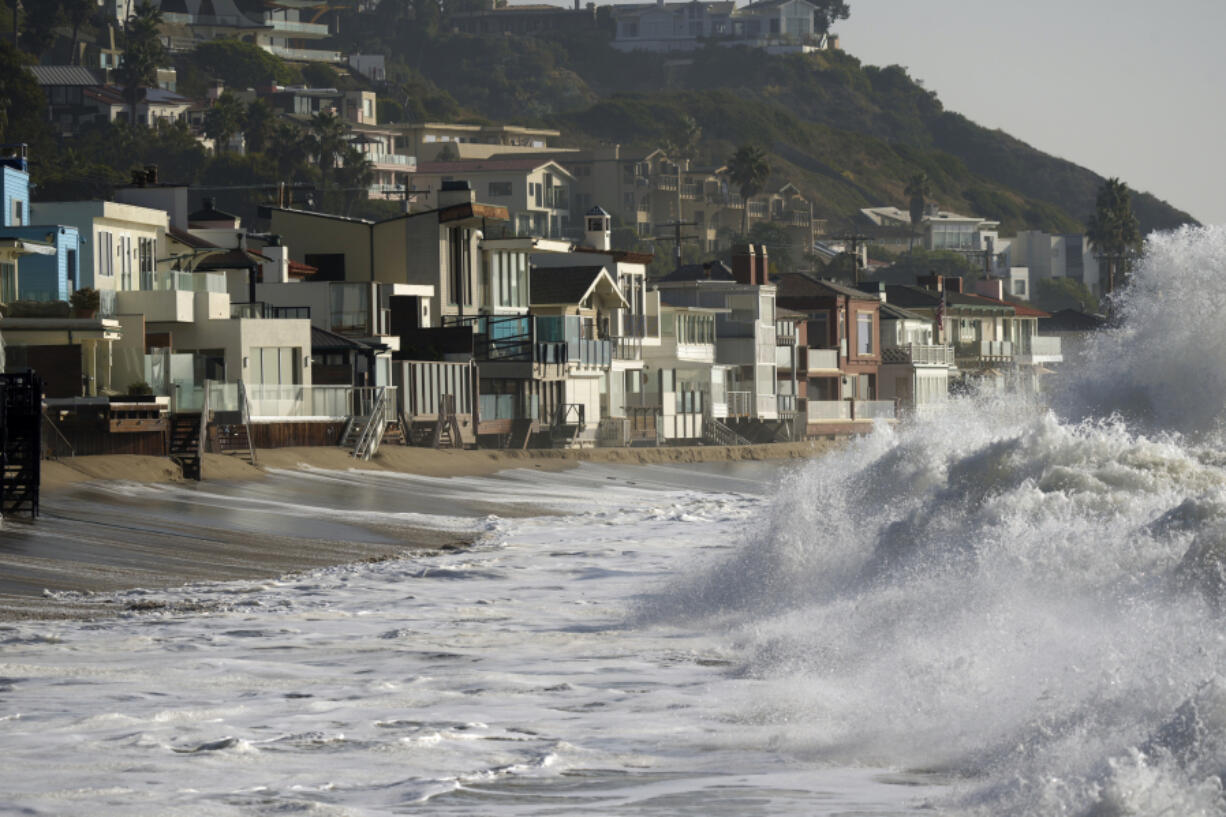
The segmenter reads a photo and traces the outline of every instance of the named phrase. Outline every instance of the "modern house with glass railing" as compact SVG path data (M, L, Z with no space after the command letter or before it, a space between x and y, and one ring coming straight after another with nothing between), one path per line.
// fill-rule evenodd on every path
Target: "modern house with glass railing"
M766 257L751 244L734 248L732 270L717 263L681 267L655 284L662 301L674 306L686 306L715 310L715 365L723 372L723 401L711 399L712 417L723 420L751 439L773 439L783 432L779 412L777 363L776 286L768 281Z
M879 396L884 400L893 400L901 412L922 412L937 408L948 399L950 378L957 373L953 346L934 343L935 330L932 319L918 313L884 302L881 308L881 328L882 362L879 371Z

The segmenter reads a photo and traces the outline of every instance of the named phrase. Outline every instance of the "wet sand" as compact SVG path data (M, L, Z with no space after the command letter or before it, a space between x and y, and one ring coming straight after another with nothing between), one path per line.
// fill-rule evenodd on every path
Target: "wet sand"
M140 600L107 595L136 588L161 588L206 581L267 579L321 567L397 556L409 551L464 547L474 539L472 531L377 521L392 507L399 513L444 514L476 521L488 515L511 516L540 513L539 509L487 500L477 490L458 500L445 479L492 476L506 469L528 468L555 471L574 467L580 462L620 465L710 463L813 458L839 444L824 441L729 448L718 447L517 451L455 451L386 446L371 462L359 462L335 447L257 450L258 468L230 456L206 455L203 483L183 482L176 466L165 458L125 455L82 457L43 463L42 515L36 523L5 519L0 528L0 620L98 617L142 609ZM407 489L395 481L398 473L439 479L437 491ZM352 469L371 472L359 486L337 474ZM294 511L316 505L340 510L324 516ZM369 482L382 472L390 482L384 488Z

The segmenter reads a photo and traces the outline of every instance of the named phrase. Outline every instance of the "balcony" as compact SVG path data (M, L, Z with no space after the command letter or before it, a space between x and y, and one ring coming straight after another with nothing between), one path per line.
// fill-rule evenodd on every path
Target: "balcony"
M260 319L310 319L311 313L310 306L279 306L262 302L241 302L239 303L231 303L230 314L231 318Z
M266 18L264 22L272 27L275 33L298 39L315 39L328 37L330 33L327 25L279 19L272 19Z
M896 420L895 402L891 401L865 401L857 400L852 402L852 419L857 420Z
M307 62L318 62L338 64L343 62L343 58L340 52L323 50L292 48L267 44L263 44L260 48L274 55L290 61Z
M910 344L905 346L889 347L882 349L882 364L905 364L918 365L955 366L954 348L947 345L922 345Z
M675 174L656 174L652 179L652 185L657 191L672 192L678 191L678 182Z
M748 418L752 416L753 400L753 393L749 391L738 391L728 390L726 394L726 416L730 418Z
M1058 363L1063 361L1061 342L1061 337L1051 337L1031 336L1020 344L1021 348L1016 355L1016 362L1025 365L1031 365L1045 363Z
M806 407L807 422L812 423L841 422L849 422L852 418L852 401L817 401L809 400Z
M612 348L612 356L614 360L631 361L637 361L642 360L642 338L635 336L612 336L608 338Z
M979 341L959 344L955 346L955 360L959 368L981 368L996 365L1007 365L1014 362L1014 348L1012 343L1008 341Z
M122 290L115 293L115 311L122 313L142 313L148 322L186 323L228 318L228 299L224 273L197 273L178 271L157 271L141 275L151 287L138 290Z
M417 160L415 156L391 153L367 153L367 158L376 169L382 169L406 172L414 172L417 168Z
M824 372L839 373L838 359L838 349L830 349L808 348L808 369L810 374Z

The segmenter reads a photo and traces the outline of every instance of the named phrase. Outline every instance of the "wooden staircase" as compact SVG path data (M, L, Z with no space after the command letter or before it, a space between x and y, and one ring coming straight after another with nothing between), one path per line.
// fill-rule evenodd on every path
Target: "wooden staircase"
M455 395L443 395L440 400L440 407L439 416L435 426L432 443L433 448L463 448L463 442L457 418L455 412Z
M392 389L382 388L370 406L368 414L351 416L345 427L339 445L351 452L354 457L363 460L369 460L377 451L383 439L388 423L387 405L392 393Z
M7 516L27 514L35 520L39 513L39 491L41 475L42 433L42 380L30 369L26 372L0 375L0 512Z
M251 442L249 426L245 423L216 423L215 447L218 453L236 456L255 466L254 450Z
M704 432L703 437L704 441L710 444L727 446L750 445L751 442L721 421L711 416L705 416L703 428Z
M169 420L169 454L171 459L179 464L184 479L202 480L202 427L203 413L177 412L171 414Z

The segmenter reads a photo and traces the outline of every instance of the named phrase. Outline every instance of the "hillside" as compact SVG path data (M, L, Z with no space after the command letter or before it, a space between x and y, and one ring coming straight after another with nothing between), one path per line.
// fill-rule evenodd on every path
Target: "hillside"
M373 18L356 30L369 50L374 39L395 63L388 74L408 87L420 115L429 115L431 107L465 112L472 118L546 125L562 129L569 143L618 142L631 151L658 146L676 133L685 114L702 127L699 163L720 164L740 142L754 141L769 149L778 181L790 179L817 203L818 213L838 228L863 206L904 203L903 188L914 172L925 171L933 183L933 198L947 208L999 219L1006 234L1018 229L1078 230L1092 209L1101 177L1089 170L1048 155L1000 131L983 128L959 114L945 110L935 92L924 89L901 68L865 66L847 52L772 57L756 50L712 46L683 56L616 52L601 32L577 36L469 35L439 32L423 37L407 19L369 31ZM1139 193L1133 203L1144 230L1167 229L1192 221L1191 216L1149 194Z

